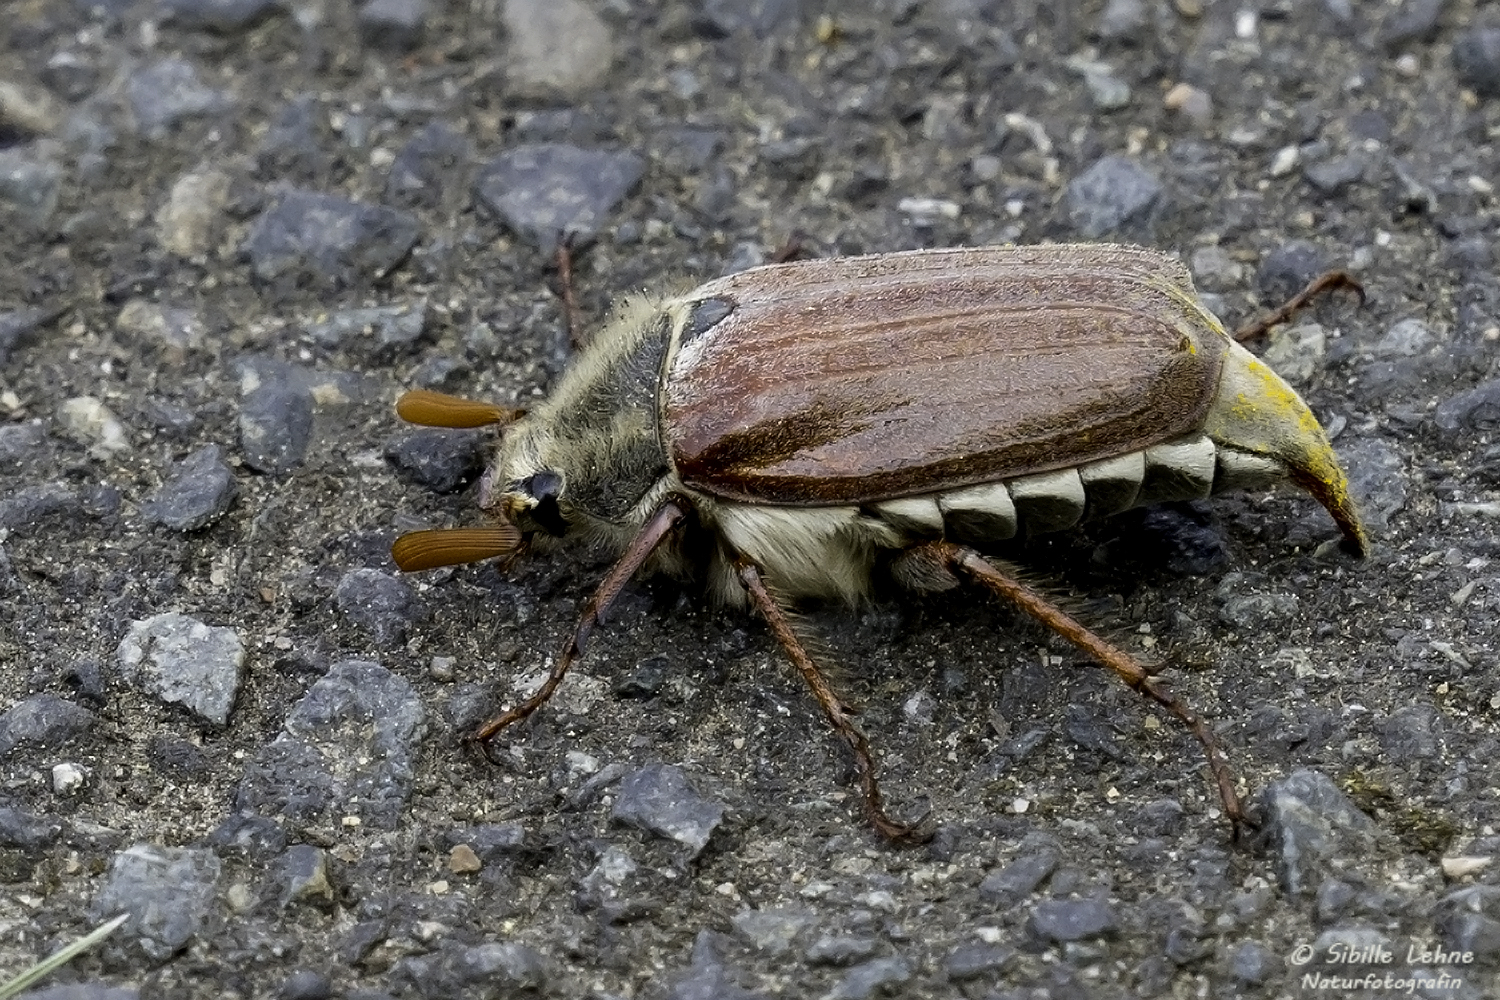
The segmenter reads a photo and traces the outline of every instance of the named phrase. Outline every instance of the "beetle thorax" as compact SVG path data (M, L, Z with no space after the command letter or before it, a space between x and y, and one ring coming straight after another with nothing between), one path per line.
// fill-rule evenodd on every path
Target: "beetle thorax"
M642 504L669 471L658 433L657 388L670 329L655 311L629 307L581 354L546 402L529 416L508 429L491 469L482 503L495 514L515 520L524 531L542 529L553 535L581 533L595 537L636 530L649 513Z

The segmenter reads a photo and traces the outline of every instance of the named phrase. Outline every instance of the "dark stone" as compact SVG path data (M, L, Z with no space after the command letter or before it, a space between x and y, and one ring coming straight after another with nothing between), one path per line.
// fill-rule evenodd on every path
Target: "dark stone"
M1042 900L1032 908L1028 921L1028 931L1036 938L1045 942L1065 943L1113 935L1118 929L1118 920L1113 908L1106 900L1094 899L1063 900Z
M36 815L15 807L0 804L0 847L34 851L54 843L61 834L62 826L54 819Z
M268 374L265 380L241 398L239 426L242 453L246 464L257 471L268 474L287 473L302 463L311 439L313 420L313 396L307 388L288 377Z
M283 983L278 994L278 1000L331 1000L333 993L333 983L328 975L311 970L301 969L292 972Z
M450 493L464 487L484 470L492 436L481 431L462 431L443 428L423 428L387 442L384 457L405 480L438 493Z
M42 693L22 700L0 715L0 760L5 758L15 751L51 751L62 747L89 730L95 722L94 713L54 694Z
M223 458L223 450L217 445L208 445L194 452L172 466L171 473L156 494L141 505L141 512L149 520L177 531L194 531L208 526L217 520L228 510L237 491L233 473Z
M1452 58L1460 81L1482 97L1491 98L1500 97L1500 27L1471 27L1462 31L1452 45Z
M1149 235L1151 219L1163 191L1160 181L1135 161L1127 157L1110 155L1097 160L1068 184L1064 200L1070 225L1082 237L1092 241L1111 234L1141 237Z
M412 588L402 579L374 569L362 568L349 571L340 581L335 593L335 602L340 612L350 621L366 632L377 647L388 648L401 644L411 626L425 617L425 609Z
M464 180L474 153L473 145L466 137L442 122L432 122L416 133L394 158L387 178L385 196L387 201L405 208L436 208L448 201Z
M371 284L389 274L408 256L421 234L416 218L386 206L370 205L314 191L292 189L283 192L280 198L255 221L243 246L257 279L268 284L336 288Z
M1449 433L1464 429L1490 433L1500 429L1500 378L1480 384L1475 388L1450 397L1438 406L1433 415L1433 422L1441 430Z
M240 31L249 28L278 10L281 0L161 0L162 11L175 23L189 27L210 29L222 32Z
M359 10L358 21L361 37L368 46L390 53L403 54L411 51L421 45L428 13L428 0L369 0Z
M512 147L490 161L481 171L474 186L479 205L512 230L550 252L565 233L578 242L595 236L610 212L635 189L644 171L645 161L634 153L601 149L589 149L562 143L533 143Z

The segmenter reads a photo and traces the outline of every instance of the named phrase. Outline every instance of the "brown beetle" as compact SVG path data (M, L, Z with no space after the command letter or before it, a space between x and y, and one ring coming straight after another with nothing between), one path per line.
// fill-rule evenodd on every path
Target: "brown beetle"
M477 560L576 537L623 553L586 608L575 634L540 690L477 733L485 741L547 700L626 581L644 566L702 579L719 600L760 610L855 757L868 819L898 841L920 839L921 831L885 815L867 743L790 624L785 602L808 598L861 601L880 572L911 588L934 589L973 579L1056 630L1185 721L1205 745L1229 816L1243 818L1228 769L1205 723L1167 692L1128 654L1101 639L972 548L1028 531L1050 531L1145 504L1292 481L1329 510L1353 552L1365 553L1367 538L1326 434L1297 393L1234 340L1199 301L1185 267L1159 252L1127 246L1058 245L920 251L769 265L708 282L684 295L633 300L575 362L546 403L528 415L423 391L405 394L397 411L411 422L452 427L507 424L479 496L493 527L414 532L397 540L392 554L405 571Z

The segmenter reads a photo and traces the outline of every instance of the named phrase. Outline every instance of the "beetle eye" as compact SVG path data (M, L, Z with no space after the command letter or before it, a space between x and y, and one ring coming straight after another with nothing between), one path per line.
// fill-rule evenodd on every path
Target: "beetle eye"
M545 470L529 477L519 483L519 491L537 502L527 512L536 523L550 534L560 537L567 533L567 523L561 512L558 500L563 484L561 475L551 470Z

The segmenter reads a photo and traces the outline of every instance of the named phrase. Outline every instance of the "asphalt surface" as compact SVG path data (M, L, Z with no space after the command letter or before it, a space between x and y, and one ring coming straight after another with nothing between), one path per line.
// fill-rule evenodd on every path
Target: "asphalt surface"
M929 2L401 0L13 0L0 25L0 974L19 970L122 910L132 918L108 943L50 978L51 997L1093 997L1500 996L1499 575L1500 280L1496 280L1500 19L1480 2ZM1257 345L1332 431L1375 539L1369 559L1344 555L1326 513L1297 491L1164 506L1001 550L1078 616L1147 661L1214 729L1262 826L1236 838L1190 734L1060 641L976 591L805 610L876 753L890 811L936 824L929 846L893 849L861 822L851 763L761 621L667 579L632 584L554 701L483 757L463 736L539 681L611 560L586 550L403 577L388 545L411 528L470 523L489 433L413 430L391 412L401 390L422 386L520 406L541 398L573 355L551 261L559 232L573 232L580 315L593 330L625 294L689 286L771 258L797 233L810 256L1014 242L1126 241L1176 252L1227 326L1253 320L1326 268L1349 269L1367 296L1331 295Z

